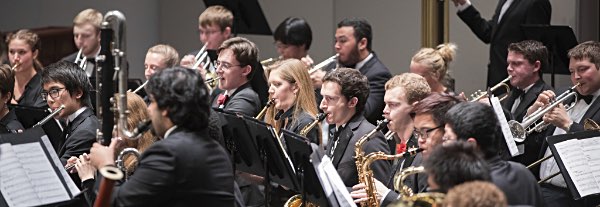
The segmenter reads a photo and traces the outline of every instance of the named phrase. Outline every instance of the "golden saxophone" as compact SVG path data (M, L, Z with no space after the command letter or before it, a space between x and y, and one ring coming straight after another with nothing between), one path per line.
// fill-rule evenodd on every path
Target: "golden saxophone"
M270 99L259 113L255 118L255 119L259 120L263 119L266 113L267 109L273 105L275 99Z
M386 118L382 121L378 121L378 123L376 127L370 132L361 137L355 144L355 163L357 168L358 176L358 182L361 183L366 183L365 173L363 172L362 171L362 165L364 162L365 157L364 152L362 148L363 144L367 142L375 133L381 130L385 127L386 127L389 122ZM361 202L361 206L367 206L367 202Z
M327 115L326 113L319 113L316 117L316 119L312 122L306 126L301 130L299 134L302 136L306 137L309 132L319 123L325 119Z
M363 175L358 175L364 177L365 191L367 195L367 199L366 204L360 204L363 206L378 207L380 205L379 200L377 197L377 193L372 171L370 167L373 162L379 160L393 160L405 157L413 156L420 152L424 150L420 148L412 148L404 152L399 154L393 155L388 155L382 152L374 152L369 154L364 158L364 162L361 166Z

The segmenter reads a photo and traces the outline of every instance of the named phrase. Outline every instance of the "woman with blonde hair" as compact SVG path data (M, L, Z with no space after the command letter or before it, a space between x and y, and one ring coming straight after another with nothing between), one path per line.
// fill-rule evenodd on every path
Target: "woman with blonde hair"
M8 57L14 71L15 76L14 91L11 103L26 106L44 108L48 107L47 103L42 98L40 94L42 92L41 79L41 74L42 66L41 62L37 59L40 52L40 40L37 34L29 30L20 30L15 33L9 34L6 39L6 41L8 48Z
M452 43L440 44L435 48L422 48L412 57L410 67L410 72L418 74L425 78L433 92L444 93L453 93L451 84L446 84L449 78L448 73L449 63L455 58L457 46Z
M300 133L303 128L314 120L318 112L316 104L316 100L313 86L309 75L307 66L299 60L295 59L287 59L274 64L265 70L265 74L268 79L270 99L274 100L274 105L267 110L265 117L265 122L272 125L280 133L281 129L289 130L296 133ZM316 126L305 136L313 143L320 144L321 140L319 131L320 127Z

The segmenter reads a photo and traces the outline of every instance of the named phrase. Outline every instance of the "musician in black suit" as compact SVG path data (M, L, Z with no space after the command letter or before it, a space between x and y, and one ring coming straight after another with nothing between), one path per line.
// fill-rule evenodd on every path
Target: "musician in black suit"
M487 44L490 44L490 49L487 80L487 86L491 87L507 77L506 69L507 65L506 59L508 44L521 41L526 39L525 35L521 28L521 25L528 24L550 24L551 12L551 6L549 0L499 0L492 19L488 21L482 17L478 10L473 6L469 0L452 0L458 9L458 15L467 25L480 40Z
M55 118L65 121L66 125L63 130L63 136L64 140L59 140L59 146L58 155L63 165L66 165L69 158L73 156L78 157L84 153L88 153L96 137L96 131L99 126L98 121L92 110L90 95L91 85L84 71L80 70L76 64L66 61L60 61L47 66L42 72L42 80L43 90L41 96L47 103L52 111L57 110L61 105L65 106L64 110L57 114ZM80 186L80 182L79 178L75 173L71 176L77 185Z
M220 94L212 100L212 106L224 109L228 111L238 112L251 117L256 116L261 108L261 103L258 95L253 89L250 84L250 80L255 75L263 75L256 73L253 63L257 62L258 50L254 43L245 38L240 37L237 37L226 40L217 50L219 55L216 62L217 68L216 72L220 78L218 88L222 90Z
M90 8L82 11L73 19L73 33L75 45L80 50L62 59L74 63L78 57L80 59L76 61L81 61L85 58L87 62L82 69L85 71L88 77L95 76L94 68L95 62L95 58L100 52L100 38L101 24L103 20L103 14L96 10Z
M508 48L507 63L508 63L507 72L511 77L510 84L513 88L506 99L501 105L505 110L510 112L516 121L521 122L526 113L528 108L534 103L538 95L543 91L548 90L552 90L552 87L544 82L542 78L542 73L548 66L548 52L545 46L540 42L532 40L526 40L519 42L510 44ZM511 160L527 165L531 164L537 160L542 141L544 137L543 134L536 133L529 136L524 143L517 143L523 154L512 158Z
M569 69L571 73L571 80L573 84L581 84L575 90L577 93L577 102L573 102L573 98L564 102L543 115L543 120L547 123L551 124L547 129L546 136L557 135L585 130L583 126L586 119L590 119L596 122L600 122L600 99L598 99L600 92L600 43L595 41L587 41L576 46L568 52L568 57L570 58ZM591 198L575 201L572 197L565 183L563 176L559 175L541 184L541 188L545 203L549 206L582 206L587 205L592 206L595 198ZM528 114L540 108L548 105L557 95L551 91L544 91L538 97L535 103L528 110ZM540 178L545 178L550 175L560 171L554 158L543 161L540 167ZM548 148L548 144L545 140L542 146L541 153L544 157L553 154ZM564 106L574 104L568 112Z
M331 159L333 164L345 185L350 188L358 183L358 174L355 159L355 143L362 137L376 128L362 116L365 109L366 100L369 95L368 90L368 81L366 77L356 70L349 68L339 68L328 73L323 79L323 84L321 88L321 94L323 97L320 107L324 113L328 113L326 120L329 124L333 135L326 148L326 153ZM376 132L362 147L365 156L370 153L380 151L389 154L389 148L381 132ZM388 161L375 161L372 166L373 174L375 178L381 180L385 179L389 176L390 164Z
M347 18L338 23L335 35L335 43L334 47L337 54L339 54L338 63L333 63L326 67L329 71L339 65L341 67L353 68L358 70L367 77L369 84L369 94L363 114L370 123L375 124L377 120L381 119L382 113L384 106L383 99L385 91L384 85L392 76L387 67L378 59L376 54L372 51L372 34L371 25L365 19L357 18ZM317 71L310 76L316 89L320 88L325 71Z
M501 160L499 153L499 146L503 142L500 129L500 125L492 108L485 104L474 102L468 102L466 103L460 103L451 108L446 114L445 134L443 139L444 145L459 140L475 143L477 147L483 154L486 162L490 169L491 181L503 191L509 205L544 206L541 196L541 192L535 178L526 167L519 163Z
M226 152L213 138L209 137L207 131L209 111L208 92L200 75L192 70L177 67L161 71L152 76L147 86L151 101L148 109L154 130L163 140L155 143L142 154L135 172L128 180L119 187L114 187L110 203L114 206L230 206L234 206L233 183L233 168ZM114 165L114 150L95 143L90 156L92 164L97 168L109 165Z
M419 148L423 149L422 153L418 153L414 158L410 166L422 166L424 161L428 158L432 150L443 142L442 138L444 135L444 126L445 124L444 115L450 108L463 100L457 96L443 93L433 93L417 102L413 108L412 114L413 118L414 135L418 140ZM410 187L414 193L426 192L429 187L427 181L427 174L419 174L411 175L404 181L404 185ZM377 186L377 191L382 195L383 199L381 206L386 206L397 199L399 195L398 193L386 187Z
M3 64L0 67L0 134L5 133L16 133L23 130L24 128L18 120L14 110L10 110L8 107L12 98L12 96L14 85L14 74L9 65Z

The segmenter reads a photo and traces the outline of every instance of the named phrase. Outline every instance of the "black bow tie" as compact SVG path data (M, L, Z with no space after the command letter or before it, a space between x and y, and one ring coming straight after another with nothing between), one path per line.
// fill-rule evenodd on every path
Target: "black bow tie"
M517 99L521 97L525 94L525 91L520 89L514 88L513 91L513 93L515 97L515 99Z
M580 100L584 100L586 103L587 104L589 105L592 101L593 97L593 95L582 95L577 91L576 90L577 96L577 98Z

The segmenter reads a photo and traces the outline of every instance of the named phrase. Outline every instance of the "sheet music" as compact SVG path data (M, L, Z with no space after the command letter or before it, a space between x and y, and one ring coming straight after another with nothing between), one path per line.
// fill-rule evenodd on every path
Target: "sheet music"
M71 199L46 156L39 142L30 143L14 145L7 143L0 145L0 183L0 190L6 201L9 206L30 206L54 203Z
M501 105L499 99L495 96L492 95L490 98L490 101L495 113L497 116L498 120L500 123L502 131L503 134L510 153L512 157L516 156L521 154L514 140L514 138L511 131L505 116Z
M47 135L43 135L41 138L42 142L45 147L49 152L50 157L53 162L54 166L55 166L60 169L59 172L63 178L63 179L66 183L70 193L70 197L75 197L81 193L79 189L67 173L66 170L61 170L65 168L64 167L61 162L57 154L49 140Z
M589 168L592 173L598 187L598 191L596 191L596 193L600 192L600 137L594 137L592 138L582 139L580 140L584 155L586 158Z
M584 149L582 140L573 139L554 144L557 151L569 175L581 197L595 193L600 192L600 187L597 183L588 161L584 152L583 151Z
M328 156L324 156L320 163L319 168L323 170L327 177L332 188L334 194L340 206L346 206L357 207L350 195L345 185L333 165L330 158Z

